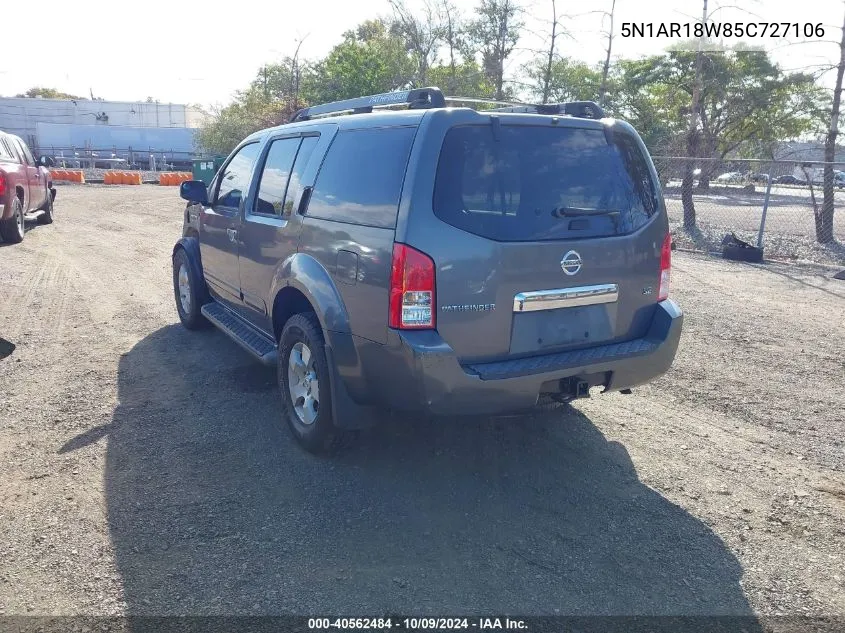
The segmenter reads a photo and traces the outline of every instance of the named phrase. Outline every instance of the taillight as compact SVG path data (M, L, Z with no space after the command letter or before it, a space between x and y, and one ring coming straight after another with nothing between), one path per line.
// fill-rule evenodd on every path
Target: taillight
M433 260L423 253L403 244L395 243L393 249L391 273L389 309L389 327L400 329L433 329L435 325L435 270Z
M671 234L667 233L664 239L661 250L659 282L658 297L658 301L662 301L668 298L669 294L670 284L671 256Z
M6 183L6 176L4 173L0 172L0 198L4 197L6 193L7 184Z

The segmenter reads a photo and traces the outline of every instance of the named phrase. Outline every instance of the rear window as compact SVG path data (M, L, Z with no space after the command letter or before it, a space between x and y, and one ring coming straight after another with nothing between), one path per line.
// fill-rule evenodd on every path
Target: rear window
M11 160L17 162L19 160L16 155L11 149L7 143L6 139L0 138L0 159L7 160Z
M657 210L656 192L646 161L634 139L624 133L615 134L611 143L602 130L501 125L495 131L492 125L454 127L446 134L438 163L433 203L435 213L441 220L469 232L499 241L528 241L594 237L627 234L642 226Z
M378 227L391 228L395 226L401 189L416 128L398 127L340 131L334 140L321 167L307 211L308 216L330 220Z

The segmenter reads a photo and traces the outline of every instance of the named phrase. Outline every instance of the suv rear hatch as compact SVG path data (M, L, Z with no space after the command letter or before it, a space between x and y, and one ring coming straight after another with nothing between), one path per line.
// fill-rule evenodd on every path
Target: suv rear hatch
M665 212L649 158L631 126L609 125L591 121L543 118L508 115L489 117L490 124L453 126L445 134L438 162L433 195L433 213L442 222L432 238L416 244L432 258L436 267L436 329L464 363L544 354L643 337L650 324L659 293L661 254L668 245Z

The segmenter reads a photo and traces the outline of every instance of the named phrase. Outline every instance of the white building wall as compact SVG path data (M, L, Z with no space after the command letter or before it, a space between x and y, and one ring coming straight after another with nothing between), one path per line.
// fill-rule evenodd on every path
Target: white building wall
M177 104L106 101L17 98L0 98L0 130L17 134L33 145L38 146L37 131L37 122L85 125L136 127L194 127L189 123L186 105Z

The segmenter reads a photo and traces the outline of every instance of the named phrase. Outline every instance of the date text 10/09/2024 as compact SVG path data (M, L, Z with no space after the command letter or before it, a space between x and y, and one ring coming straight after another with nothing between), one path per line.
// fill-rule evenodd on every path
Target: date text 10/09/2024
M785 38L790 37L820 38L825 36L825 28L822 23L772 22L677 22L662 23L642 22L622 22L620 35L624 38L767 38Z
M346 629L353 630L390 630L395 628L402 630L470 630L474 629L483 630L527 630L528 626L524 620L507 618L488 617L480 618L441 618L429 617L397 618L382 617L378 618L308 618L308 628L314 630Z

